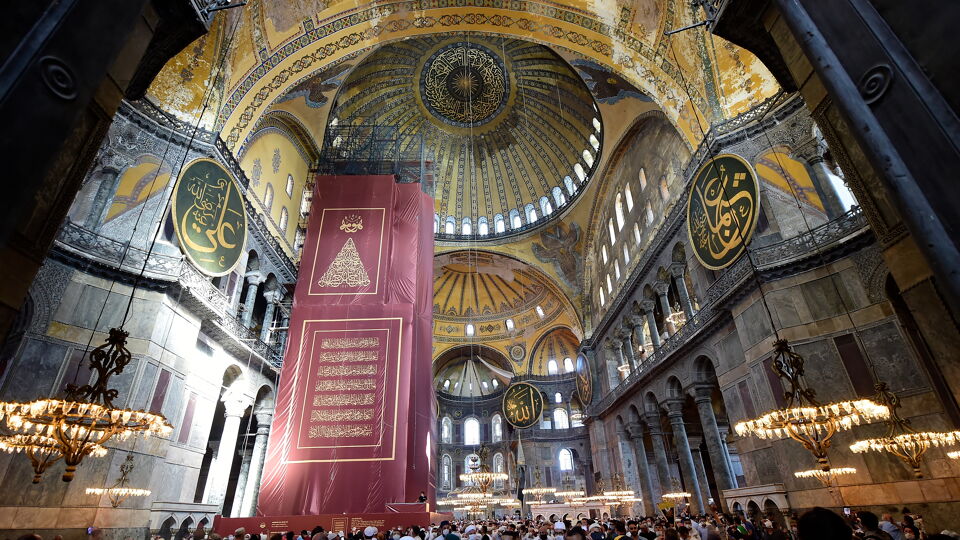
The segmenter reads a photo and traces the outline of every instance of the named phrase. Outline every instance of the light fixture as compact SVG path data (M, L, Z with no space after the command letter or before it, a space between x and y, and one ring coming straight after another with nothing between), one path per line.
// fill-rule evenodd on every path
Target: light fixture
M838 467L825 471L818 469L813 469L794 472L794 476L800 479L815 478L821 482L824 486L828 487L831 485L831 481L837 477L842 476L851 475L856 473L856 469L849 467Z
M688 498L692 496L689 492L670 492L662 495L661 498L669 500L682 500Z
M473 497L471 493L462 493L457 495L459 498L487 498L487 493L491 485L496 481L505 481L510 477L505 473L491 471L486 464L486 458L489 453L489 449L485 445L481 445L476 458L472 459L470 466L471 472L458 475L459 479L463 482L471 483L479 488L479 492L483 496ZM462 495L471 495L470 497L466 497Z
M541 502L544 495L556 493L557 489L552 487L546 487L542 485L539 467L537 467L534 472L535 478L534 486L529 488L524 488L523 493L536 497L539 504Z
M952 459L960 459L960 451L952 451L947 453L947 457L951 458Z
M667 314L666 320L672 324L673 324L674 330L677 330L684 325L687 321L686 313L682 309L679 304L675 304L674 308L668 316Z
M114 408L112 401L120 392L107 386L111 375L121 373L133 356L125 346L128 333L120 328L112 328L105 343L90 352L90 369L96 373L95 383L81 386L68 385L64 399L47 398L29 402L0 402L0 417L14 433L0 439L5 447L20 448L30 459L35 473L34 482L39 482L39 477L52 462L62 459L66 465L62 480L69 483L73 478L77 467L87 455L103 455L103 444L114 437L124 441L134 434L166 436L172 432L172 427L162 415L139 410Z
M771 411L756 419L737 423L735 429L739 436L753 435L763 439L773 439L788 436L801 444L814 455L821 470L826 471L831 470L827 455L832 438L838 431L851 429L854 425L890 417L889 408L867 399L837 402L823 405L816 401L814 390L806 386L803 368L804 360L800 355L792 351L786 340L780 339L774 343L774 355L771 368L778 377L786 382L789 388L784 395L787 401L787 408Z
M132 454L128 454L125 461L120 467L121 474L117 482L111 488L86 488L86 494L91 495L108 495L113 508L119 507L122 502L129 497L141 497L150 495L151 491L146 489L134 488L128 487L128 476L134 467Z
M940 432L918 432L911 427L909 420L900 417L897 411L901 406L899 397L890 390L885 382L877 382L877 400L889 408L888 430L885 436L877 438L859 440L849 447L855 453L864 453L870 451L883 451L893 454L908 464L918 479L923 477L920 467L920 462L928 449L933 446L948 446L960 443L960 431Z

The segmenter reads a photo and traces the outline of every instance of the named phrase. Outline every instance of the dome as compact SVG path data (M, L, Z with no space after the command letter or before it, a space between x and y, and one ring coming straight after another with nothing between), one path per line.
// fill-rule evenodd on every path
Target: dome
M456 241L501 237L532 229L548 221L577 197L598 161L602 127L594 100L580 76L561 58L545 46L515 39L461 34L453 37L426 36L385 45L363 60L347 78L330 114L330 125L372 125L397 127L400 147L423 144L423 158L432 164L436 204L435 231L440 239Z
M435 384L438 391L448 396L462 398L483 398L497 394L509 385L513 376L512 372L501 364L505 363L496 352L484 347L466 347L459 348L447 355L449 361L443 362L436 371Z

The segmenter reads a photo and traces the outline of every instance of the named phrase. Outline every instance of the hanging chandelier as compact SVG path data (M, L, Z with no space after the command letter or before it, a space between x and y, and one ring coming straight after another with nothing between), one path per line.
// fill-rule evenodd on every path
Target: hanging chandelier
M539 467L537 467L534 472L535 479L534 486L529 488L524 488L524 493L534 496L538 502L542 502L543 496L546 495L555 493L558 489L551 487L546 487L542 485L540 471Z
M670 492L662 495L661 498L669 500L682 500L688 498L692 496L689 492Z
M951 459L960 459L960 451L952 451L947 453L947 456Z
M803 358L791 350L786 340L780 339L774 343L774 356L771 368L780 379L786 382L789 388L785 393L787 408L771 411L756 419L737 423L735 429L739 436L753 435L763 439L776 439L787 436L803 445L817 459L819 470L830 471L827 454L832 438L838 431L850 429L856 425L889 417L890 413L888 407L867 399L837 402L823 405L816 401L814 390L807 387L804 378Z
M111 488L86 488L86 494L91 495L108 495L113 508L119 507L122 502L129 497L142 497L151 495L151 490L136 488L131 488L127 486L128 482L128 476L134 467L132 454L128 454L125 461L120 467L121 475L117 482Z
M493 472L486 464L486 458L489 453L489 449L485 445L481 445L476 458L473 458L470 465L471 472L458 475L459 479L463 482L471 483L479 488L479 496L465 497L461 495L474 495L471 493L457 494L461 498L486 498L488 490L495 481L505 481L510 477L504 472Z
M923 477L920 467L920 462L929 448L936 446L950 446L960 443L960 431L940 432L918 432L910 426L910 421L901 417L896 410L902 406L899 397L891 391L886 383L882 381L876 384L877 394L877 400L890 409L890 415L886 421L888 428L885 436L877 438L859 440L850 446L851 451L855 453L864 453L870 451L888 452L906 462L918 479Z
M671 313L666 316L666 320L672 324L673 324L675 330L679 330L687 321L687 317L685 312L684 312L679 304L675 304Z
M576 498L585 496L585 491L576 487L573 480L569 474L565 474L564 479L562 483L563 489L559 491L554 492L554 496L570 500Z
M77 467L87 455L105 456L104 443L113 438L125 440L134 434L166 436L172 432L172 427L162 415L138 410L115 408L112 402L119 394L118 390L108 387L110 376L121 373L133 357L125 346L128 333L122 329L112 328L105 343L90 352L90 369L97 374L94 383L81 386L68 385L64 399L47 398L29 402L0 402L0 418L14 434L0 438L2 448L24 452L33 464L35 484L49 464L63 459L66 467L61 480L71 482Z
M851 475L856 473L856 469L849 467L836 467L826 471L819 469L813 469L794 472L794 476L799 479L815 478L828 487L830 486L832 480L840 476L844 476Z

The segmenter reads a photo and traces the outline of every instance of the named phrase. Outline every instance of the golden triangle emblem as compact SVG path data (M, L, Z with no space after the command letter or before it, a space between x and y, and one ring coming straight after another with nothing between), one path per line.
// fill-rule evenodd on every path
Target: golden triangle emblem
M352 238L349 237L319 281L319 285L325 287L337 287L345 285L352 287L366 286L370 284L370 280L364 268L357 249Z

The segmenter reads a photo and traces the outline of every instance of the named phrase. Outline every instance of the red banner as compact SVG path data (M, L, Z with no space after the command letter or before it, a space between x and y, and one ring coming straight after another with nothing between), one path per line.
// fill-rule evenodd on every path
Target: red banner
M301 515L241 518L228 518L216 517L212 530L220 534L225 538L239 528L244 527L247 533L263 535L267 538L276 533L282 534L289 531L297 533L302 530L311 530L318 525L331 532L342 532L349 534L353 531L361 531L368 526L375 526L381 531L398 527L405 528L415 524L424 527L430 524L438 524L444 520L453 520L452 514L429 513L422 509L423 504L419 510L400 513L389 512L373 514L352 514Z
M432 447L435 416L431 386L432 201L414 185L397 185L391 176L365 177L318 177L291 318L290 331L258 504L259 516L384 512L389 503L414 502L422 490L433 500Z

